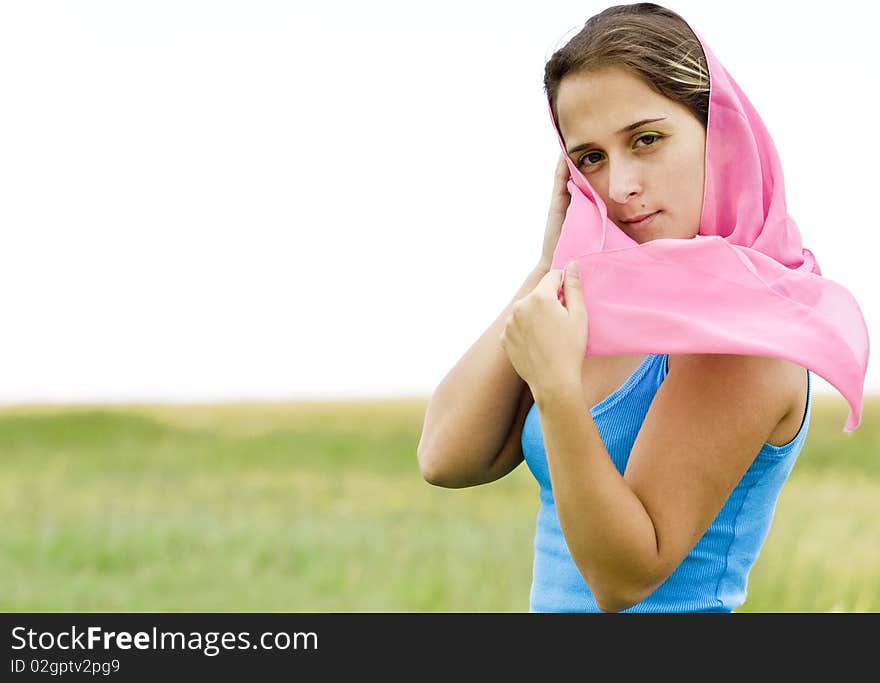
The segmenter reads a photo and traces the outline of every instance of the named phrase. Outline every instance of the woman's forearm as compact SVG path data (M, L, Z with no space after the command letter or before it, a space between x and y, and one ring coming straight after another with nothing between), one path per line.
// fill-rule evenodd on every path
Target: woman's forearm
M615 467L584 399L580 379L534 395L539 412L552 487L561 528L573 558L601 608L606 611L618 611L638 602L655 589L659 559L654 525L644 506Z
M428 480L454 487L464 486L483 480L485 472L501 449L510 430L525 383L512 366L499 340L514 303L529 294L549 270L538 264L529 274L513 298L490 326L473 344L443 379L429 399L418 449L418 457L421 471Z

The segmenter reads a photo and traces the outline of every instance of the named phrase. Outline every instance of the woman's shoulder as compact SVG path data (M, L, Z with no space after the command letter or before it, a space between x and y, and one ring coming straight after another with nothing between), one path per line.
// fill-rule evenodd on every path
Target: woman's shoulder
M669 354L667 365L668 373L687 367L700 367L702 381L712 381L713 375L720 381L741 381L764 388L768 407L783 413L768 441L772 444L779 445L787 443L799 432L805 410L808 391L807 370L803 366L783 358L765 356L734 354Z
M701 363L708 367L724 368L745 373L773 374L775 376L786 376L791 377L805 375L806 369L799 365L784 358L754 355L736 354L668 354L668 362L667 367L671 370L674 365L697 362Z
M714 370L719 373L729 373L762 377L781 384L794 392L806 379L806 369L800 365L783 358L766 356L735 354L668 354L667 361L667 369L671 372L675 368L687 365L699 364L702 369L710 371Z

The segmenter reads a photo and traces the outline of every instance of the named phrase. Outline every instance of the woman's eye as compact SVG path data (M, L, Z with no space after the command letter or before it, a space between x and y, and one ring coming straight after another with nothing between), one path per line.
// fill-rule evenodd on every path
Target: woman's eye
M660 139L660 136L653 133L647 133L641 136L636 142L643 140L646 138L650 138L652 142L649 142L647 146L649 147L654 144L654 142Z
M597 152L590 152L580 157L579 164L588 168L596 165L601 159L596 159L591 162L593 163L586 164L585 162L595 155L599 155L601 158L601 153ZM645 140L650 140L641 148L653 146L661 136L656 134L645 134L636 139L636 143Z
M583 165L586 160L595 155L601 155L597 152L590 152L590 153L583 155L580 160L580 164ZM600 160L596 159L593 163L586 165L589 166L595 165Z

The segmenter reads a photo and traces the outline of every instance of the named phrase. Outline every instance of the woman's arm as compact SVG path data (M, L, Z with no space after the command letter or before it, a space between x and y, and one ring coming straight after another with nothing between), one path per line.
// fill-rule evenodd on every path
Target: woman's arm
M505 309L444 378L429 401L418 449L418 459L422 476L431 483L439 486L458 488L482 484L503 477L522 461L521 434L525 416L534 401L530 389L513 367L500 342L501 334L515 304L530 293L550 270L555 250L571 199L567 186L570 177L565 154L560 153L555 166L551 196L544 233L541 255L536 265Z
M500 458L502 450L509 451L510 436L525 401L525 383L514 370L499 341L502 330L514 304L532 291L549 269L540 262L530 273L508 305L442 380L429 400L417 453L421 474L430 484L452 488L468 487L494 480L510 471L519 462L514 458Z
M536 392L552 486L561 528L575 562L603 612L624 610L647 597L675 570L712 523L729 496L791 404L784 366L772 358L733 355L691 354L676 357L676 363L660 387L639 430L623 477L617 470L584 400L580 382Z

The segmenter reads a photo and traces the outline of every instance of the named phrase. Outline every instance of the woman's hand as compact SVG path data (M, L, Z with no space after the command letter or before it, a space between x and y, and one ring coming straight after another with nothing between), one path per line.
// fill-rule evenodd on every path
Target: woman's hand
M570 173L566 161L566 154L561 151L555 171L553 188L546 226L541 257L538 264L549 271L552 263L553 257L561 232L561 228L572 197L567 189L567 182L570 177Z
M570 266L565 270L552 268L531 292L514 305L501 336L501 344L516 372L529 386L536 401L548 390L553 390L572 382L580 383L588 336L588 320L579 273ZM559 300L559 284L563 284L564 301Z

